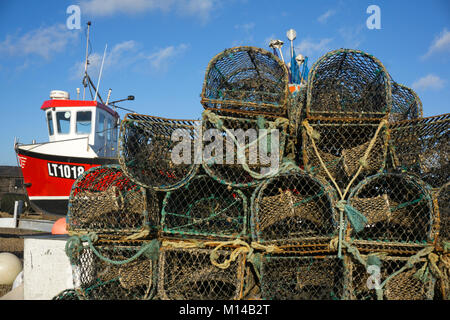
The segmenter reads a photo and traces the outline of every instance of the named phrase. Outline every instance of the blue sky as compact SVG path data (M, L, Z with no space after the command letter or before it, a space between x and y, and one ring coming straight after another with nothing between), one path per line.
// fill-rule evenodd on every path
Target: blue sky
M121 104L139 113L174 118L199 118L203 109L200 103L200 95L206 67L211 58L224 49L241 45L250 45L268 49L269 39L281 39L287 44L286 31L291 28L297 30L297 38L294 43L297 54L301 53L309 57L310 65L326 52L339 48L360 49L376 56L385 66L395 81L415 89L423 103L425 117L450 112L450 0L419 1L415 0L366 1L362 0L317 1L286 0L282 1L254 0L66 0L48 1L0 0L0 105L3 123L0 127L0 165L16 165L13 143L15 136L23 143L30 143L32 139L47 141L47 132L41 105L49 96L50 91L56 89L69 91L72 98L76 98L76 87L82 88L82 65L85 53L85 27L87 21L92 21L91 36L90 74L96 84L103 51L108 46L100 89L101 96L106 97L108 89L112 88L112 101L134 94L137 100ZM81 10L81 29L69 30L65 23L70 16L66 11L70 5L78 5ZM371 14L365 11L371 5L378 5L381 13L381 29L369 29L365 23ZM284 58L289 57L289 48L284 45Z

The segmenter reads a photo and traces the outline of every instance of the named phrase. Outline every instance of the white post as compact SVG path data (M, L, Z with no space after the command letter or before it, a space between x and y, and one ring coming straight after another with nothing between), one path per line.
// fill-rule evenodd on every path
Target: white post
M13 224L15 229L17 226L18 217L19 217L22 212L23 206L23 201L21 200L17 200L19 201L15 201L14 209Z

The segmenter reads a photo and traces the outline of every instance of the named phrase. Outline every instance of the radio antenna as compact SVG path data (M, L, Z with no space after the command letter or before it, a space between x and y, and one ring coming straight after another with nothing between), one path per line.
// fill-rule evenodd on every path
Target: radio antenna
M91 23L89 20L87 23L87 30L86 47L85 66L84 75L84 77L85 79L87 76L88 56L89 38L89 36ZM84 87L83 92L83 100L85 100L85 94L87 85L88 85L84 79L83 84Z
M107 48L107 44L106 44L103 57L98 79L96 91L94 101L98 100L97 99L98 91L99 87L102 74L103 67L106 53Z

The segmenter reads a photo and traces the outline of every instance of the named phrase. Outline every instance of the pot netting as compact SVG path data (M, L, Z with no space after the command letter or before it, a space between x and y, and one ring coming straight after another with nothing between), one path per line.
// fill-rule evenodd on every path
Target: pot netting
M437 194L437 200L439 215L440 222L439 233L439 241L443 244L450 242L450 183L446 183L445 185L440 188Z
M389 122L395 122L405 120L410 120L420 118L423 116L423 112L422 103L420 99L415 92L411 89L407 87L392 81L392 107L391 111L389 115Z
M409 257L391 256L387 256L380 259L374 259L378 263L371 265L369 264L365 266L352 259L349 264L349 299L354 300L375 300L379 299L388 300L428 300L433 299L435 281L431 274L423 278L418 277L419 271L426 263L426 259L420 259L408 266ZM377 288L382 289L378 295L376 291ZM362 256L366 261L369 256Z
M375 173L380 171L384 168L387 150L388 132L385 122L373 121L349 120L342 121L336 120L308 120L303 123L302 141L303 147L303 161L306 170L316 176L331 180L331 177L341 188L345 187L361 167L360 173L367 175Z
M383 240L398 243L408 243L425 242L431 240L432 227L434 222L432 201L429 188L422 182L412 177L402 174L377 174L377 175L366 178L359 183L352 191L349 196L349 204L355 209L364 215L367 220L366 224L363 230L359 232L352 230L351 236L363 240Z
M125 173L137 183L149 188L161 191L172 190L186 183L195 173L199 165L195 161L194 140L198 138L198 132L200 121L192 120L175 120L145 115L133 114L127 114L121 125L119 153L119 162Z
M79 177L73 184L69 200L67 220L68 224L68 231L74 233L87 231L116 236L137 233L147 229L154 232L157 230L159 222L159 205L155 194L150 190L146 190L132 181L124 174L119 165L106 165L92 168Z
M334 256L279 256L266 254L263 257L261 264L260 282L261 284L261 295L262 299L275 300L334 300L343 298L345 280L344 277L344 267L341 259Z
M245 196L240 190L233 190L225 185L219 183L205 175L201 175L194 178L187 184L176 190L167 192L163 203L161 224L163 233L167 236L182 238L234 238L246 236L247 214L247 201Z
M93 245L84 245L82 249L71 257L76 289L82 299L91 300L140 300L153 298L156 288L157 257L158 249L151 249L155 242L139 242L129 244L110 242L100 243Z
M348 49L339 49L326 54L317 61L311 69L308 79L307 116L314 116L356 118L382 118L391 110L391 83L389 75L382 63L374 57L361 51Z
M390 149L393 160L393 166L397 169L418 176L427 183L436 188L440 187L449 181L450 163L449 159L450 151L450 114L443 114L443 115L398 122L390 124Z
M203 114L202 130L203 136L203 149L202 165L207 174L221 183L235 187L244 187L255 186L265 178L276 173L282 164L287 137L288 120L284 118L266 118L262 116L239 118L215 114L207 109Z
M249 47L244 46L228 49L215 56L209 63L207 68L201 96L201 102L206 109L213 108L225 111L229 110L248 111L257 113L264 112L283 116L286 112L286 105L289 92L288 87L289 79L288 72L283 62L270 52L259 48Z
M164 241L160 253L158 279L158 297L164 300L231 300L240 299L242 295L244 278L245 264L245 253L240 253L235 260L231 262L229 266L225 268L220 268L212 263L213 253L215 261L221 263L229 257L231 251L226 249L214 251L213 249L197 248L173 248L164 246Z
M305 242L313 242L320 239L329 239L336 233L337 225L337 218L334 206L336 199L336 194L329 184L302 172L291 171L266 180L256 190L253 198L251 223L253 240L262 243L268 243L281 245L288 244L301 244ZM309 249L314 250L314 246Z

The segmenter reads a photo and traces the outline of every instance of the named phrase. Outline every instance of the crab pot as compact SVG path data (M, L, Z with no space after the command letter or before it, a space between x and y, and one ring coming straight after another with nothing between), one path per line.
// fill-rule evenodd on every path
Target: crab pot
M248 111L252 113L267 113L275 115L284 115L289 92L288 88L289 78L288 71L283 62L270 52L259 48L243 46L224 50L213 58L209 63L206 72L201 95L201 102L206 109L214 108L223 111Z
M392 107L391 111L389 115L389 121L394 122L406 120L418 119L423 117L423 110L422 103L420 99L414 90L405 86L392 81Z
M444 114L436 116L397 122L390 124L390 139L389 143L392 156L392 164L395 169L405 171L410 174L416 175L434 188L439 188L450 180L450 163L449 159L450 151L450 114Z
M437 194L437 200L440 223L439 232L439 241L443 244L446 242L450 242L450 181L440 188Z
M150 250L144 250L144 246L149 247L149 241L135 241L130 243L108 242L100 243L92 247L85 244L82 250L72 258L75 283L75 287L79 293L79 297L88 300L141 300L153 298L156 290L157 273L157 258L147 254Z
M344 292L344 268L342 260L333 255L321 256L284 256L265 254L262 259L260 276L261 288L261 295L262 299L273 300L333 300L342 299Z
M256 189L253 198L251 223L253 240L262 243L269 243L282 245L288 243L302 243L307 240L312 241L322 239L328 239L327 246L330 239L336 234L338 218L334 206L337 197L333 188L327 183L304 172L298 171L290 171L266 180Z
M389 74L381 62L373 56L361 51L349 49L339 49L328 53L321 57L312 67L309 74L306 112L308 117L313 116L340 118L383 118L390 112L392 103L391 90L391 82Z
M160 253L158 279L158 297L164 300L234 300L242 298L245 269L245 253L240 253L236 259L230 263L229 267L224 269L218 267L212 264L211 259L212 249L198 248L176 248L164 247L164 241ZM229 258L231 251L225 249L215 251L218 255L218 262L220 263L225 259Z
M159 206L156 196L152 190L147 190L132 181L124 174L119 165L106 165L92 168L79 177L73 184L69 200L67 220L68 232L95 232L99 234L108 234L112 236L121 236L140 232L148 228L153 232L157 231L159 220Z
M382 173L366 178L359 183L350 193L348 203L366 217L367 222L363 230L358 233L353 229L350 236L360 240L380 240L398 243L421 243L432 240L433 226L434 221L433 206L431 195L431 190L428 186L418 179L404 174Z
M203 113L202 132L203 136L202 157L202 166L207 174L219 182L230 186L243 188L255 186L261 182L264 178L277 172L283 161L287 139L287 130L289 122L287 118L279 118L258 116L242 118L220 115L208 110Z
M138 184L159 191L166 191L176 189L189 181L195 174L199 166L195 160L195 140L198 136L200 121L192 120L176 120L137 114L127 114L121 125L120 133L119 162L125 174Z
M163 202L161 223L162 227L162 231L167 237L188 238L216 238L233 239L239 237L245 237L247 233L247 200L244 194L239 190L234 190L223 184L217 182L206 175L201 175L195 177L187 184L176 190L167 192Z
M330 175L340 187L346 187L349 182L361 167L360 174L366 176L381 171L385 166L389 133L386 125L382 125L378 120L373 121L352 119L345 120L308 120L308 124L313 128L313 134L310 136L304 126L302 130L302 140L303 148L302 152L305 169L310 172L315 176L321 177L330 180ZM363 158L367 151L368 153L365 163Z
M352 300L378 300L377 294L375 289L384 282L387 281L383 288L383 300L429 300L433 299L435 282L430 273L426 279L419 279L416 275L426 262L426 259L421 259L414 263L412 268L408 268L398 274L393 274L397 272L407 264L409 257L391 256L386 256L381 259L381 264L377 264L364 266L354 259L351 259L348 265L350 282L349 289L349 298ZM368 256L361 256L366 261Z

